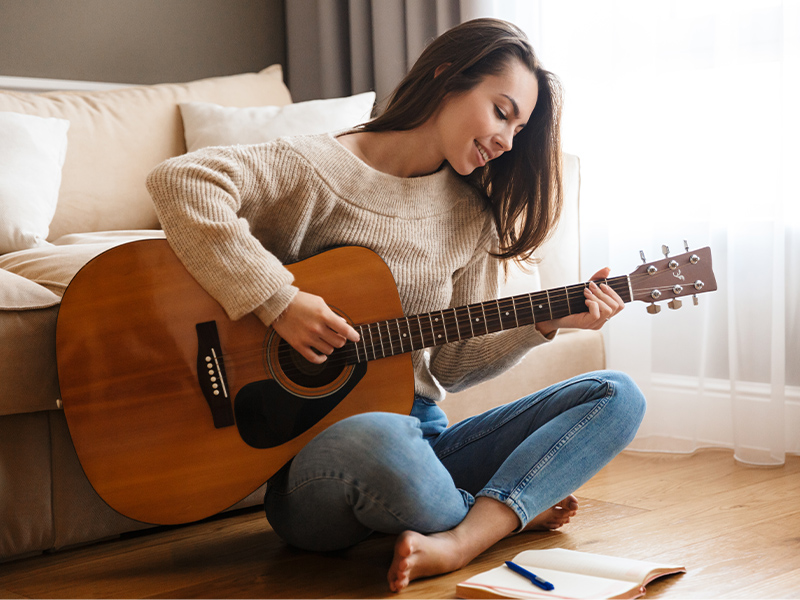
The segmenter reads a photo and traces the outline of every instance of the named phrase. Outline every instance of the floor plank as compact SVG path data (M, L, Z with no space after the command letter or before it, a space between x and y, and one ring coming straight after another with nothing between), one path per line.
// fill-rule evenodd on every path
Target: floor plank
M800 598L800 457L790 457L782 468L751 468L736 463L728 451L702 451L689 456L633 453L623 453L577 492L581 505L578 517L560 531L522 534L501 541L459 572L414 582L402 595L389 593L385 580L394 542L393 536L375 535L348 551L322 554L307 553L286 546L271 529L260 511L245 511L185 527L157 529L86 547L0 564L0 598L450 598L454 597L456 583L496 565L525 549L559 547L636 558L684 564L689 572L650 583L646 598Z

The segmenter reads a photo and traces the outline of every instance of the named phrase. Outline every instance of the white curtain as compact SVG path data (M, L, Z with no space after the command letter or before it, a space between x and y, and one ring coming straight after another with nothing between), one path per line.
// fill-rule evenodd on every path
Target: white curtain
M649 260L661 258L661 244L669 245L672 255L682 253L685 238L691 248L711 246L719 291L698 296L699 305L684 301L682 308L648 315L643 304L633 303L606 327L609 367L625 371L634 377L648 397L648 412L632 449L685 452L708 446L733 448L738 461L763 465L782 465L786 453L800 453L800 82L800 0L502 0L482 3L482 12L515 21L528 32L544 65L562 78L566 91L564 119L564 149L582 157L582 270L585 277L607 263L619 275L635 269L640 248Z

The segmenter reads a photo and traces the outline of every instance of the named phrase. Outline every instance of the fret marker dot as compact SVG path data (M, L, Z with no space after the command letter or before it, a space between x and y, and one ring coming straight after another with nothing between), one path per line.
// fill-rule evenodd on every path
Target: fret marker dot
M437 321L440 319L436 318L434 320L435 322L439 322Z
M475 321L478 322L481 320L478 318L476 318Z
M510 314L508 311L504 314L507 316Z
M442 336L441 335L440 333L437 337L438 337L440 340Z
M544 308L542 307L544 306L540 304L538 307L540 309Z
M404 338L408 336L407 335L406 333L403 333L403 336Z

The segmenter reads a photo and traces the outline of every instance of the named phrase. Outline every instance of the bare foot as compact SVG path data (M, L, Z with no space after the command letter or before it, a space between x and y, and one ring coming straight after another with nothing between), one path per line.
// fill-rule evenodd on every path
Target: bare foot
M390 589L395 592L403 590L413 579L451 572L464 566L470 559L463 560L461 549L462 545L456 534L451 531L426 535L411 531L405 531L399 535L395 544L393 560L388 573L388 580Z
M462 568L482 552L514 531L519 525L519 519L514 511L500 502L489 497L479 497L459 525L448 531L426 535L411 531L405 531L399 535L395 544L393 560L387 576L391 591L398 592L407 587L412 580L450 572ZM556 505L534 518L527 528L541 527L549 529L559 527L568 521L577 512L577 498L569 496Z
M578 500L574 495L570 495L549 509L544 511L532 519L525 527L523 531L547 531L557 529L570 522L570 518L577 514L578 506Z

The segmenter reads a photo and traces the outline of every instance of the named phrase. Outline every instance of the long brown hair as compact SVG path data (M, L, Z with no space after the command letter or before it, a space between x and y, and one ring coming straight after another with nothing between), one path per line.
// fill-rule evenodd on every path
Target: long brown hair
M539 89L537 102L528 123L514 138L513 148L465 178L486 196L491 207L500 242L498 258L525 261L547 238L556 227L563 202L560 126L562 99L561 85L556 76L542 68L525 34L515 25L502 20L485 18L468 21L449 30L431 42L393 93L385 110L373 120L359 127L361 131L385 131L414 129L431 117L447 95L467 92L476 86L487 76L502 73L512 60L517 59L536 75Z

